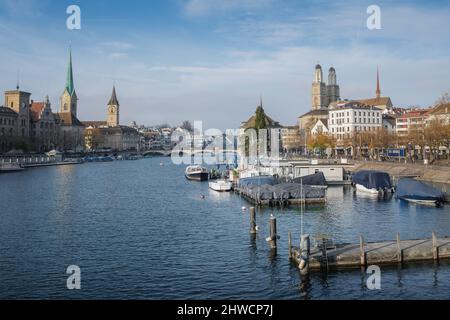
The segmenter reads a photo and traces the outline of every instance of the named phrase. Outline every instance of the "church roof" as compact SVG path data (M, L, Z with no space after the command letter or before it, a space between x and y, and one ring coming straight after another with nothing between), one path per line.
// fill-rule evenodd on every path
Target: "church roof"
M70 112L64 112L62 113L58 113L57 115L61 122L60 123L61 126L73 126L84 127L84 124L74 115Z
M66 85L66 89L71 96L74 92L75 91L73 78L72 59L71 49L70 48L69 55L69 62L67 72Z
M112 96L111 97L108 103L108 105L112 105L119 106L119 104L116 94L115 86L113 86Z
M329 111L328 109L315 109L317 110L312 110L300 116L299 118L301 118L309 116L323 116L328 115Z
M361 99L353 100L359 102L366 105L371 105L376 106L387 105L392 104L391 101L390 97L379 97L375 98L365 99Z
M264 118L265 126L268 128L280 128L282 127L278 122L274 120L265 113L263 109L264 114ZM255 128L256 126L256 114L252 116L248 119L248 120L242 123L241 127L242 129L246 129ZM258 109L261 108L263 107L258 107Z

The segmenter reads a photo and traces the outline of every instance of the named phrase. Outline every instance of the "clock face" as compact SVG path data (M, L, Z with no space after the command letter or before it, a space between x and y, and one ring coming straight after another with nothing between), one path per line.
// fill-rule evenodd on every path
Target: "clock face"
M112 107L109 107L109 112L111 113L115 113L116 112L116 108L114 106L110 106Z

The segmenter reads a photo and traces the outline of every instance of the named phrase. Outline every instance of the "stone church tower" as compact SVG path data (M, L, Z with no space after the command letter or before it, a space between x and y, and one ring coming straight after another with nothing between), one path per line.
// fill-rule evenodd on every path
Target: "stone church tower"
M327 88L328 100L328 104L338 101L340 98L340 89L337 83L336 71L332 66L329 70L328 83Z
M323 74L321 66L318 64L315 69L315 76L314 81L312 87L312 109L315 110L323 108L326 108L328 105L327 90L326 85L323 81Z
M72 54L70 49L69 58L69 63L67 72L66 85L64 92L60 99L60 113L71 113L75 117L77 117L77 105L78 99L75 91L73 78L72 59Z
M112 96L111 97L108 103L107 126L112 127L118 127L119 125L119 109L120 105L117 98L116 93L115 86L113 86Z
M322 67L318 64L315 69L315 74L314 81L312 85L312 110L326 109L331 103L336 101L340 99L340 89L337 83L336 70L332 67L329 69L328 84L324 84L323 77Z

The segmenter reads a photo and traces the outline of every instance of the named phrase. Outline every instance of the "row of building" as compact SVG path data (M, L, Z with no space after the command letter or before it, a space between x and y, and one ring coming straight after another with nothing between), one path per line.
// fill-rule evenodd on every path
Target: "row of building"
M141 136L135 128L120 125L119 119L120 111L120 106L114 86L111 97L107 105L107 121L79 121L78 116L78 99L74 84L72 60L72 55L70 51L66 84L60 100L58 112L53 112L48 95L41 103L31 100L31 93L21 91L18 84L15 91L5 91L4 106L0 106L0 153L7 153L16 150L44 152L56 149L77 152L86 150L107 149L120 151L138 149L141 142Z
M444 124L450 124L450 103L445 103L425 109L415 108L406 109L402 108L394 108L391 97L381 95L379 71L377 71L376 93L374 98L349 100L340 98L340 88L337 82L336 71L333 67L329 69L328 84L323 83L323 74L321 65L315 67L314 80L312 86L312 109L298 118L298 124L293 126L283 126L265 114L267 128L281 128L282 147L286 151L304 151L307 144L308 137L316 136L322 134L332 137L336 142L337 146L343 146L349 140L362 133L376 133L381 130L399 137L407 137L412 132L423 131L432 122L436 120ZM245 129L254 127L254 116L242 123L241 128ZM262 104L257 108L262 108Z

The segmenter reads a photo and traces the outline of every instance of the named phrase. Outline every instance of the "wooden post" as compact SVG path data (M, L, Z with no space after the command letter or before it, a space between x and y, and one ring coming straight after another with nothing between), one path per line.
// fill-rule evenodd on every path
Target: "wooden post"
M251 234L255 234L257 233L256 226L256 216L255 207L250 207L250 232Z
M271 215L270 222L270 245L272 249L276 249L277 247L277 233L276 224L276 220L275 216Z
M403 261L403 255L401 247L401 244L400 235L401 234L397 233L396 242L397 240L397 259L399 263L402 263Z
M300 261L299 268L302 275L306 275L309 273L309 269L310 249L310 236L308 235L301 235L300 248L299 247L300 258L299 256Z
M433 258L436 262L439 258L439 251L438 253L437 239L436 234L433 230L432 234L432 238L433 252Z
M366 257L365 250L364 239L362 235L360 235L360 262L361 266L366 266Z
M288 235L288 248L289 252L288 256L291 261L292 257L292 234L289 230Z

